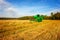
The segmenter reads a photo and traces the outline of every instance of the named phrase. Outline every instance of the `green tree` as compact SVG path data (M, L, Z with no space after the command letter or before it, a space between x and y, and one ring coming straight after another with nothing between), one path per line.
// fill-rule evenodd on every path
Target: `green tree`
M54 15L52 11L51 13L51 17L54 21L55 17L56 16L52 16Z
M54 19L58 19L59 21L60 17L60 12L55 13L53 16L56 18Z

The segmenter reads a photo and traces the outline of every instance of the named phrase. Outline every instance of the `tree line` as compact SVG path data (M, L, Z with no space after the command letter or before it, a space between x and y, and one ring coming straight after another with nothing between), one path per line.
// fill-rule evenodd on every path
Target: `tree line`
M44 17L44 20L60 20L60 12L56 12L56 13L51 12L51 15L50 16L44 15L40 15ZM25 20L34 20L33 16L23 16L25 17L21 17L18 19Z

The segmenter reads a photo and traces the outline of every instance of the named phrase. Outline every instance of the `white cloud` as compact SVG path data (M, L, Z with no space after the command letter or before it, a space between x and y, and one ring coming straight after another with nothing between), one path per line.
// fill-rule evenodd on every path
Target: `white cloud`
M60 12L60 8L56 8L47 12L45 12L45 15L52 15L49 13L54 12L52 13Z
M0 0L0 17L16 17L15 13L16 15L16 11L14 7L9 3L3 0Z
M28 12L31 10L33 9L22 7L23 8L18 8L18 9L12 6L13 5L3 0L0 0L0 17L19 17L28 15L32 15Z

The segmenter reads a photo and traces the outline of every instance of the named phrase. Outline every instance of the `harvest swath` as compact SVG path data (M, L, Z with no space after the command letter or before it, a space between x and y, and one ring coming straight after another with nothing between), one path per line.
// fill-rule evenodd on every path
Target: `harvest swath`
M43 20L43 22L34 22L27 20L0 20L0 40L60 40L60 20Z

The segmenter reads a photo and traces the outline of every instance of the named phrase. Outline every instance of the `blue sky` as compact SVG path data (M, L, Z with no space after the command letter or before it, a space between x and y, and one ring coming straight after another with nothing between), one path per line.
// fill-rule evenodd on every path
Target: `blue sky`
M50 15L51 12L55 12L60 11L60 0L1 0L0 3L0 16L3 17L16 17L27 16L39 14L48 15Z

